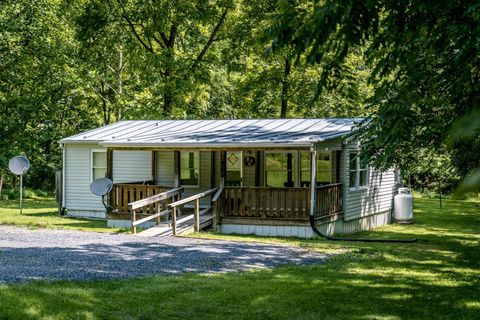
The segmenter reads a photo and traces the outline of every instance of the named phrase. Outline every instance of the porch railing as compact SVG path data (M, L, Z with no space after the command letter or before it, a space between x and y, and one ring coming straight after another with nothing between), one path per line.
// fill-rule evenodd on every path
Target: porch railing
M310 188L305 187L301 188L250 187L225 187L222 197L224 200L221 210L217 210L225 217L272 219L285 220L295 220L308 221L310 212ZM315 218L323 218L335 215L342 211L342 184L333 184L317 187Z
M182 220L177 220L177 207L181 207L190 202L195 202L193 218L194 218L194 230L198 232L200 229L200 216L208 212L215 207L212 203L209 207L208 207L200 211L200 200L211 195L216 193L220 189L217 187L180 200L171 203L167 206L172 209L172 231L173 235L177 235L177 223L180 223L189 219L192 215L182 218Z
M233 217L253 217L267 219L273 218L286 219L297 219L301 220L308 219L310 206L310 188L285 188L263 187L225 187L225 199L224 216Z
M325 218L342 212L342 183L337 183L333 184L322 186L317 187L316 200L316 218Z
M160 193L165 192L173 188L170 187L163 186L157 185L134 184L125 183L123 184L114 184L112 190L110 194L110 204L113 210L117 212L130 213L128 204L143 199L148 198ZM154 208L153 204L152 204L142 209L144 213L149 214L153 212Z
M160 222L160 217L164 215L168 215L172 213L172 210L167 206L171 203L180 200L183 188L176 188L152 196L147 198L141 199L134 202L127 204L131 212L132 233L136 233L137 226L141 224L151 220L156 219L157 224L161 223ZM137 213L142 213L147 216L143 218L137 220Z

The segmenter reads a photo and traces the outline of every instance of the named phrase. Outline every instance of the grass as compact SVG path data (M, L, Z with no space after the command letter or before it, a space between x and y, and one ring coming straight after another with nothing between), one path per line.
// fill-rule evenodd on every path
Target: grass
M23 215L19 214L19 204L18 200L6 200L0 201L0 224L11 225L32 228L72 229L84 231L107 232L126 232L122 229L117 229L107 228L106 221L82 219L59 216L56 202L52 199L48 198L40 199L25 199L24 204Z
M418 236L420 242L413 244L331 242L316 240L261 239L254 237L224 236L206 233L203 237L258 241L290 242L315 250L343 251L323 266L292 266L251 272L214 275L188 275L91 282L35 282L0 286L0 318L17 319L264 319L480 319L480 202L445 200L446 207L439 209L437 200L417 199L415 206L415 223L411 225L391 225L368 232L363 232L355 236L391 238Z

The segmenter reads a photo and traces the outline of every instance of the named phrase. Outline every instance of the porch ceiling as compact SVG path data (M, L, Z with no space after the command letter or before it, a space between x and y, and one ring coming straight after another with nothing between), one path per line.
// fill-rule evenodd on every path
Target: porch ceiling
M162 148L182 147L186 148L257 147L307 147L315 143L341 137L351 132L355 125L364 120L360 118L332 118L330 119L247 119L225 120L198 120L122 121L63 139L60 143L96 143L109 147L147 147Z

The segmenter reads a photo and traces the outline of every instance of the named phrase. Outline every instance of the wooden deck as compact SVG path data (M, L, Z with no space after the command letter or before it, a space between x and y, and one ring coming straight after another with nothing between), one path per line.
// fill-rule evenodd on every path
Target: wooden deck
M260 224L304 225L308 223L310 218L310 205L311 189L307 187L297 188L249 187L232 186L220 188L216 188L182 199L183 188L172 189L164 186L127 184L114 185L111 195L110 203L113 209L109 215L109 219L117 217L132 221L132 231L136 234L136 227L148 221L155 220L157 226L142 232L144 236L150 235L155 236L178 234L200 230L212 224L215 229L217 223L227 222L239 224L245 223ZM316 187L315 216L316 221L326 222L336 219L342 215L342 184L331 184ZM177 218L179 213L185 215L188 211L184 205L194 202L194 209L187 219ZM212 197L210 205L204 209L200 209L200 198Z
M224 206L221 214L222 218L245 218L251 220L255 219L268 220L299 221L309 221L310 209L310 201L311 189L306 187L302 188L284 188L262 187L225 187L224 198ZM315 216L316 220L342 213L342 184L331 184L316 187Z

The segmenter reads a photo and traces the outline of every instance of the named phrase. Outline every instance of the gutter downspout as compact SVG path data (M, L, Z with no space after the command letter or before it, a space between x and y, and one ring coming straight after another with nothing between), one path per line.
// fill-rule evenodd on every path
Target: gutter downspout
M360 238L346 238L332 237L326 234L320 232L315 225L315 215L316 207L315 209L316 195L316 160L317 152L315 144L310 147L311 157L311 181L310 185L311 189L310 206L310 225L315 234L327 240L336 241L341 241L364 242L373 242L396 243L412 243L417 242L417 238L409 239L401 240L403 239L382 239Z

